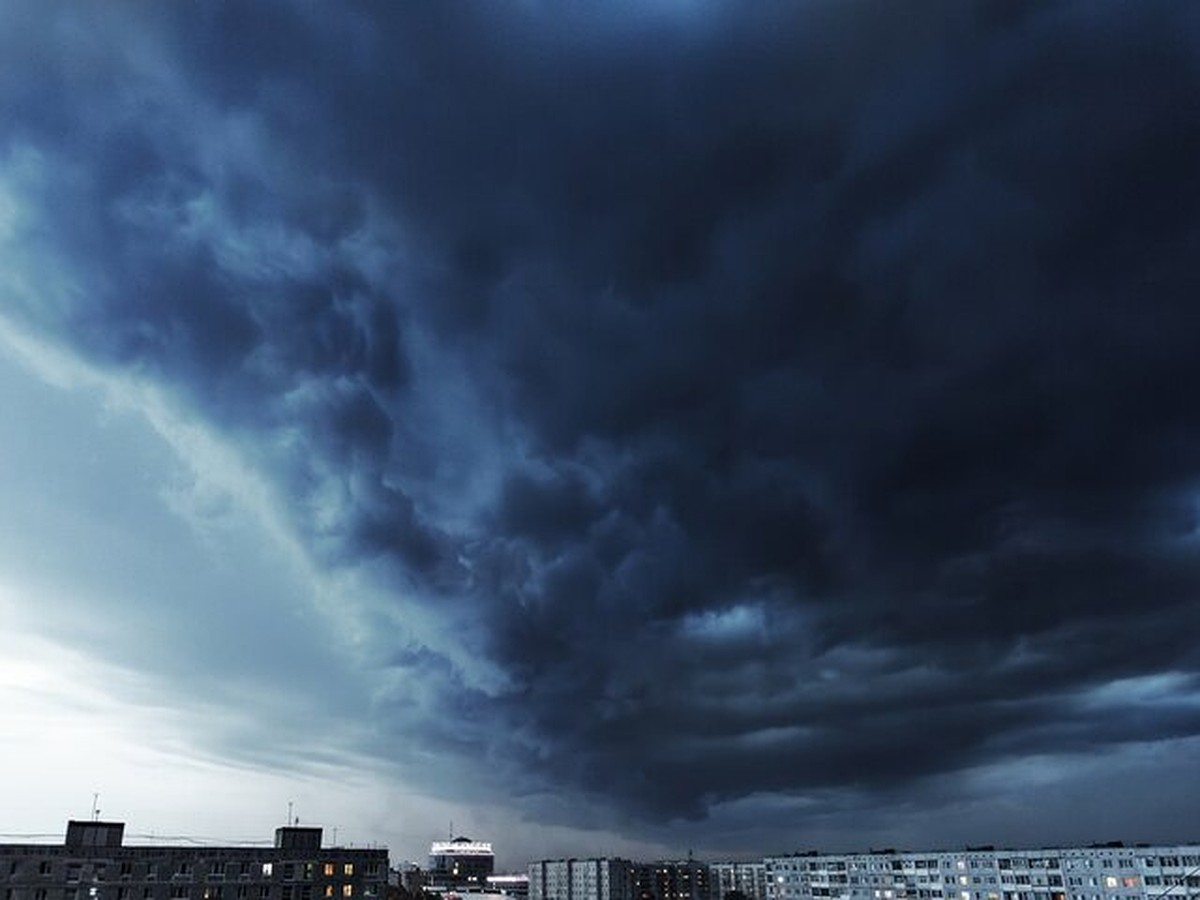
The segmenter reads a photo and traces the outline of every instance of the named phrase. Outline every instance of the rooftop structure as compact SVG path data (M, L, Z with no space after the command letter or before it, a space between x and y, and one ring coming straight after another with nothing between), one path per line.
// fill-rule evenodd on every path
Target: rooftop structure
M433 842L430 849L429 886L436 888L483 889L487 880L494 872L494 854L490 843L475 841L465 837L458 837L451 840Z

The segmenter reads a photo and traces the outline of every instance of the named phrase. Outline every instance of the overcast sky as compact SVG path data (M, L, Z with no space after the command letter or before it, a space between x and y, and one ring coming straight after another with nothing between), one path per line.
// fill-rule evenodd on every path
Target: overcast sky
M449 830L496 842L502 865L567 854L750 856L789 849L1195 839L1200 789L1200 3L921 0L380 2L76 3L8 0L0 15L0 832L55 835L93 804L135 833L263 840L288 814L413 859Z

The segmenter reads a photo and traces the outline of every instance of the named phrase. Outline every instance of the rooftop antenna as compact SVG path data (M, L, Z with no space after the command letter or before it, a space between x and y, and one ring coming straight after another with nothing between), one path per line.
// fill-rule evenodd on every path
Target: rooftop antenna
M289 799L288 804L288 808L287 819L285 820L287 825L291 825L293 817L293 801Z
M93 799L91 819L94 822L98 821L100 811L98 807L98 799L99 793L94 791L93 795Z

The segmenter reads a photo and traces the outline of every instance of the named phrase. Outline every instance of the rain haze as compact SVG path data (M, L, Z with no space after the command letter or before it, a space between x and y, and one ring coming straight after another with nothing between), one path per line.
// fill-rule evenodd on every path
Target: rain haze
M500 868L562 855L749 857L804 848L1200 840L1200 401L1200 3L923 0L311 3L8 2L0 12L0 832L54 836L93 804L137 834L264 840L287 814L413 860L449 828L495 844Z

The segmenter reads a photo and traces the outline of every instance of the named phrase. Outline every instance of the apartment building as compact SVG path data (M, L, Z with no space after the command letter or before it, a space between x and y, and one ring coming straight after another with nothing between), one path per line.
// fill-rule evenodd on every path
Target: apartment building
M712 900L710 870L707 864L688 859L684 860L662 860L655 862L634 864L634 888L636 900Z
M533 863L529 866L529 900L635 900L635 866L630 860L617 858L547 860Z
M711 883L712 900L722 900L732 893L737 893L753 900L767 900L766 883L766 868L764 862L721 862L709 864Z
M383 898L387 884L388 854L386 849L323 848L321 827L283 827L276 830L274 846L125 846L123 822L70 821L63 844L0 844L0 900L351 900Z
M1126 847L1118 845L1030 850L979 849L956 852L879 852L839 855L805 854L765 858L766 900L961 900L1196 900L1200 897L1200 844Z

